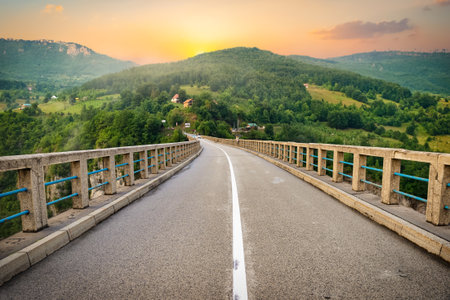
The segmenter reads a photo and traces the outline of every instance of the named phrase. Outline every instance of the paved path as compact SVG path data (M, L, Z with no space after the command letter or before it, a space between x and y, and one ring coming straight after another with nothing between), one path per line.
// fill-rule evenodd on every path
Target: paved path
M153 191L108 219L81 237L4 285L0 290L0 299L87 299L231 299L233 294L233 224L230 170L226 156L218 147L224 149L230 156L234 169L239 199L248 294L248 299L394 299L448 299L450 295L450 266L388 230L382 227L299 179L261 159L238 149L203 141L204 151L192 164Z

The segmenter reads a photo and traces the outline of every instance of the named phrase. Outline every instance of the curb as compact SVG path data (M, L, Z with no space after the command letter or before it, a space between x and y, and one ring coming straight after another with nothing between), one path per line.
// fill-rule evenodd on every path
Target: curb
M354 196L343 191L327 183L315 178L279 161L265 155L244 148L234 147L248 152L264 159L269 162L318 188L327 194L338 200L344 204L352 208L379 224L395 232L413 243L429 252L438 256L444 260L450 263L450 242L445 240L406 221L369 203L363 201Z
M112 202L79 219L59 230L16 252L8 256L0 261L0 286L18 274L24 271L66 245L117 212L124 207L130 204L180 171L201 154L203 147L198 152L179 165L169 170L165 173L120 197Z

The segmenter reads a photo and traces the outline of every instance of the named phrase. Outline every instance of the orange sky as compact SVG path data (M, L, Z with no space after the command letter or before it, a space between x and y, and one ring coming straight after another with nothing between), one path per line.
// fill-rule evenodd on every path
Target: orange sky
M226 1L206 0L167 0L163 1L143 0L113 1L61 0L0 0L0 38L47 39L75 42L85 45L98 52L117 58L134 61L141 64L179 60L204 52L239 46L257 47L281 54L298 54L324 58L376 50L403 50L432 51L450 48L450 0L382 0L372 1L350 0L317 0L313 1L291 0L230 0Z

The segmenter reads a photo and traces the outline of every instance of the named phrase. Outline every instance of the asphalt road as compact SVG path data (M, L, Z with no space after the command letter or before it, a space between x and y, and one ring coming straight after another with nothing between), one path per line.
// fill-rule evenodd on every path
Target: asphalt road
M203 141L204 151L192 164L153 191L111 217L84 235L18 276L0 288L0 299L231 299L233 294L232 213L230 171L225 154L210 142ZM450 267L446 263L340 203L317 189L269 163L244 151L217 144L228 153L232 161L236 178L242 225L248 299L450 299Z

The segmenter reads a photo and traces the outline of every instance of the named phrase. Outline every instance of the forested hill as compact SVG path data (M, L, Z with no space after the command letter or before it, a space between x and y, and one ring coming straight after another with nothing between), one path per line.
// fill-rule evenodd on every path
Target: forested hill
M33 41L27 40L0 39L0 79L16 80L34 83L52 88L63 88L76 86L102 75L123 70L136 65L132 62L118 60L98 53L84 46L75 43L57 42L45 40L37 40Z
M331 58L325 60L304 56L294 55L288 56L296 60L321 66L351 71L367 76L397 83L412 90L423 91L440 94L450 95L450 53L440 52L431 53L388 51L386 52L378 52L360 53L346 56Z
M366 93L370 91L381 94L386 98L397 102L412 95L409 90L393 83L361 76L355 73L322 67L296 61L287 57L254 48L244 48L240 47L207 53L182 61L173 63L149 65L129 69L118 73L106 75L91 81L83 85L83 89L104 89L116 92L120 92L125 89L135 89L144 84L152 83L165 90L169 90L171 85L193 84L198 86L208 85L212 91L223 91L229 88L235 97L248 98L256 96L260 99L288 97L295 98L294 93L299 92L298 86L310 81L320 85L327 85L337 90L350 86L358 92Z

